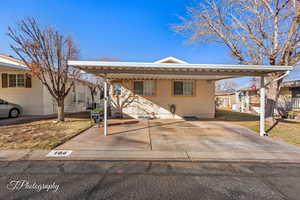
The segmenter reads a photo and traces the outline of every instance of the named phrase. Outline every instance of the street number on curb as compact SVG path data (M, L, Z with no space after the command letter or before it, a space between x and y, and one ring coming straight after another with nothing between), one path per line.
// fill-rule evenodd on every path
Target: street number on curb
M46 156L47 157L63 157L70 156L70 155L72 152L72 150L53 150L49 152Z

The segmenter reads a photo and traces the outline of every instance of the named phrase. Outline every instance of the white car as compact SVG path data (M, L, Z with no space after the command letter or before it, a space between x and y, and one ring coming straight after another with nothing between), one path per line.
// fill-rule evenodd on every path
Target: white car
M9 117L14 118L18 117L22 114L23 110L21 106L20 105L11 103L6 101L2 99L0 99L0 116L1 118L5 118Z

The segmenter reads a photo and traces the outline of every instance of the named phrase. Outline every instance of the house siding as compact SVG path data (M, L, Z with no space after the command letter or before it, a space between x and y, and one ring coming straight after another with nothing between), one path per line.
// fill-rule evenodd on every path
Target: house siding
M173 80L156 80L156 95L147 97L142 96L138 96L137 101L132 103L127 107L122 110L124 114L134 118L138 118L144 116L148 116L156 118L181 118L184 116L196 116L200 118L214 118L215 114L214 91L215 86L214 81L199 80L195 80L195 94L192 96L175 96L172 94L173 86L172 88ZM173 103L176 107L176 111L174 115L170 111L170 107ZM133 86L133 81L122 81L122 83L127 82L126 85ZM132 86L130 89L132 90Z
M8 56L0 55L0 60L1 62L16 66L16 68L12 67L5 64L0 66L0 98L12 103L22 106L24 115L49 115L57 113L57 109L56 102L51 95L46 87L41 82L36 76L32 76L31 88L19 87L14 88L8 87L2 87L2 73L13 74L25 74L30 72L26 68L22 69L17 68L20 66L20 62L17 60ZM85 111L87 103L90 103L91 97L88 87L84 81L78 80L75 83L75 92L70 91L65 100L65 112L72 113ZM74 101L74 95L76 95L76 101ZM48 78L49 84L51 82ZM99 100L98 98L95 99Z
M30 88L2 88L2 79L0 82L1 86L0 87L0 98L5 100L11 103L19 104L23 109L23 114L26 115L43 115L43 99L42 101L43 88L38 78L34 77L32 77L32 87ZM0 74L4 73L19 74L25 74L25 72L23 71L5 71ZM0 80L1 78L3 76L0 76Z
M57 108L56 103L48 91L48 90L40 81L37 77L32 77L32 88L17 88L19 87L13 88L10 87L6 88L2 88L2 78L1 73L16 74L24 74L27 72L21 71L0 71L0 98L9 102L14 103L20 105L23 109L23 115L49 115L57 113ZM80 82L76 82L76 90L75 94L76 94L78 99L79 99L77 103L73 101L73 95L72 91L68 94L65 100L65 112L72 113L85 111L88 101L91 101L91 96L89 92L88 87L84 84Z
M74 93L72 89L71 89L65 99L65 112L70 113L72 113L86 111L86 105L90 102L88 102L91 98L87 86L80 82L76 82L75 91ZM50 94L47 89L44 85L43 89L44 93L43 103L44 101L44 114L47 115L53 114L57 113L57 104L55 100ZM74 96L74 94L77 100L73 101Z

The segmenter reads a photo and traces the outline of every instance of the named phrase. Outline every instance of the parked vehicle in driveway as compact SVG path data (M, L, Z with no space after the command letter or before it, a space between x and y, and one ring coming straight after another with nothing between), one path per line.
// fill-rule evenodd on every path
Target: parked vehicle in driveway
M2 99L0 99L0 117L3 118L8 117L15 118L21 115L23 111L22 107L20 105L8 102Z

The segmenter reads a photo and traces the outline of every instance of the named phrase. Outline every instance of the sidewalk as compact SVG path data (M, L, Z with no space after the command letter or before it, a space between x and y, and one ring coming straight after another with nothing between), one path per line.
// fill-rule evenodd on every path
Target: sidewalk
M117 161L186 161L216 161L220 162L223 161L230 162L228 161L241 162L273 162L280 163L284 162L293 163L300 163L300 156L299 152L290 152L286 153L282 152L271 152L267 153L263 152L258 156L256 153L255 155L244 152L228 152L224 153L208 152L195 152L173 151L144 151L146 150L132 151L118 150L114 151L92 150L74 150L69 156L65 157L49 157L45 156L52 150L0 150L0 161L7 161L30 160L94 160Z

